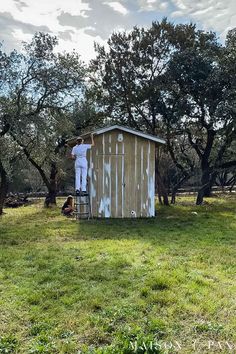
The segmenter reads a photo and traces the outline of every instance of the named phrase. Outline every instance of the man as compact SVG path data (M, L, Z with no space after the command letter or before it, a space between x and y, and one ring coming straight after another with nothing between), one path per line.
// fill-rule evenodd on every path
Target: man
M91 147L95 145L94 142L93 134L91 134L91 144L84 144L84 141L82 137L78 137L76 141L77 143L73 148L71 153L71 157L75 160L75 183L76 195L80 195L81 194L80 190L82 189L82 195L86 194L87 176L88 164L86 156L87 150L91 148ZM82 182L81 184L81 180L82 178Z

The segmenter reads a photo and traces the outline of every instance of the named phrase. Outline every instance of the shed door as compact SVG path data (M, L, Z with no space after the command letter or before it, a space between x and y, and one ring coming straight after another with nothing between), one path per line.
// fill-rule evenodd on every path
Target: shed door
M125 199L125 183L124 154L106 154L102 155L96 155L97 167L97 204L98 216L103 217L124 217Z

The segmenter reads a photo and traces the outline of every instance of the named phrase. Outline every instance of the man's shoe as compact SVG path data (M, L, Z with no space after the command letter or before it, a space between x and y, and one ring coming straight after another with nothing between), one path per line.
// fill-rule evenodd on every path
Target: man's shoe
M76 196L80 196L80 190L76 190Z
M81 194L82 196L86 196L87 195L87 191L82 191Z

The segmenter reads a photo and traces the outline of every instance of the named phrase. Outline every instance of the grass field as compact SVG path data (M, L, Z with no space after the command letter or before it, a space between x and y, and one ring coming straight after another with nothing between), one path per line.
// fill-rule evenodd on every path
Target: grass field
M158 216L152 219L110 220L95 220L79 222L61 216L59 207L52 210L44 210L41 204L15 209L7 209L0 222L0 353L178 353L233 353L236 349L235 282L236 238L236 200L230 197L210 199L205 206L195 207L192 198L178 198L176 207L158 207Z

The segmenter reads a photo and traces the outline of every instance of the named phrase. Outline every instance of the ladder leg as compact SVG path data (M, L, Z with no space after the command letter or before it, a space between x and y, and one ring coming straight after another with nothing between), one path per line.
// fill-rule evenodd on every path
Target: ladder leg
M84 218L90 219L91 215L90 194L89 196L89 193L84 194L86 195L76 195L75 198L76 202L75 203L75 214L76 220L78 220Z
M89 212L88 219L92 218L91 217L91 208L90 195L88 195L88 210Z

